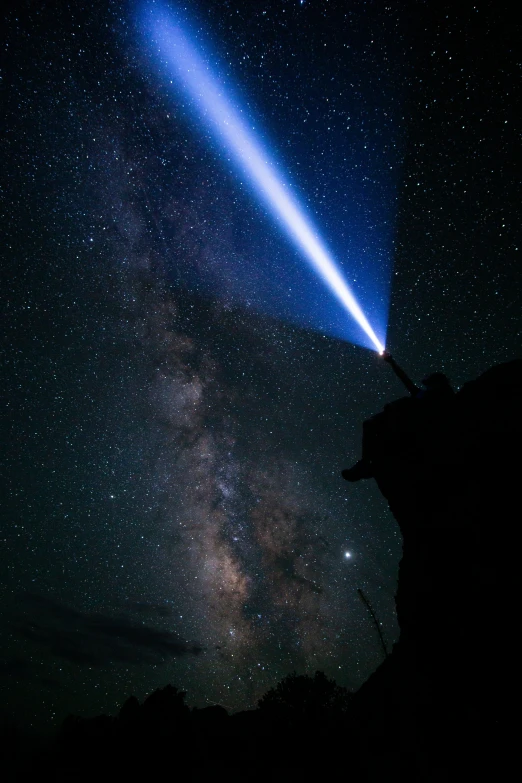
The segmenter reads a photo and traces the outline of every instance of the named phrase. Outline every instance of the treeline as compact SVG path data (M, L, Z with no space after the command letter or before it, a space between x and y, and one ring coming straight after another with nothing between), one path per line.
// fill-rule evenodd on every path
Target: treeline
M334 773L341 761L339 744L346 749L350 720L351 693L320 672L313 676L290 674L261 698L256 709L230 715L223 706L214 705L199 709L186 706L186 693L171 685L156 690L141 703L132 695L123 703L117 715L101 715L91 718L69 715L64 721L56 739L49 748L37 755L14 780L34 779L35 774L49 776L58 781L108 780L119 777L134 781L165 768L187 780L207 780L209 775L218 779L226 775L227 781L264 780L268 777L287 781L308 780L328 768ZM348 779L358 780L352 773Z

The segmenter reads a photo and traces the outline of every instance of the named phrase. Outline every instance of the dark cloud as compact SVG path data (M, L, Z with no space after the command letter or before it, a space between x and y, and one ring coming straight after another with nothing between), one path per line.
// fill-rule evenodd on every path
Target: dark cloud
M197 655L204 650L200 645L182 639L175 633L136 623L124 616L110 616L99 613L84 613L43 596L25 595L21 602L21 613L13 620L12 627L22 637L46 649L54 655L77 665L101 666L115 662L136 663L150 663L188 655Z
M170 617L173 613L171 608L161 604L155 604L137 601L127 601L123 604L123 608L128 611L155 617L165 618Z
M7 681L21 683L30 683L33 685L41 685L53 691L58 691L63 689L63 685L54 677L46 676L41 676L39 668L29 661L19 656L14 656L0 662L0 680L5 685Z
M50 690L53 691L63 691L64 687L60 681L55 678L51 677L43 677L39 678L39 682Z
M31 666L28 661L20 657L12 657L12 658L0 661L0 679L12 679L18 681L25 681L31 679Z
M291 580L304 588L316 593L321 593L323 589L317 582L297 572L296 555L290 552L286 551L279 555L273 558L273 563L274 569L282 579Z

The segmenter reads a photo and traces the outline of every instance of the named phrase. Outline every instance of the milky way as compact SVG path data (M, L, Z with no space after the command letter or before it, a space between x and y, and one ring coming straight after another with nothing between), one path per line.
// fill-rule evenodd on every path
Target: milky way
M191 672L177 676L195 678L207 697L230 705L253 704L261 689L287 670L320 667L338 675L345 664L346 628L354 624L354 617L343 617L335 605L344 591L340 588L342 555L337 541L342 524L327 508L329 495L314 487L306 464L278 444L280 422L270 423L271 405L261 401L249 378L240 390L212 350L212 342L186 334L180 327L179 295L158 281L147 267L149 251L134 227L145 222L127 214L132 230L123 231L118 243L126 267L121 279L124 314L119 323L123 338L135 343L146 360L149 379L144 393L149 403L146 430L147 499L155 519L156 552L147 575L148 589L161 596L187 639L197 640L205 652L196 660L178 662L178 670L187 665ZM247 326L241 324L241 314L231 311L239 348L248 337ZM215 330L223 330L221 307L211 309L210 322ZM118 204L120 195L112 178L106 187ZM249 412L264 405L266 414L253 418ZM276 405L280 417L284 418L284 402ZM355 611L356 623L361 623L361 612Z

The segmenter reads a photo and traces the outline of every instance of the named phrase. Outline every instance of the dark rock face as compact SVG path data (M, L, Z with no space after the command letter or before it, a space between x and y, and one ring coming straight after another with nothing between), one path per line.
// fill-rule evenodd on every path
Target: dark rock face
M371 447L375 478L403 533L403 557L400 564L396 605L401 634L392 654L356 695L364 748L362 752L369 780L387 778L392 769L401 779L424 780L449 779L483 769L485 764L499 765L503 752L500 747L512 708L515 654L518 650L518 548L515 537L520 525L520 492L522 460L522 361L515 361L495 367L465 386L455 395L423 400L405 399L391 404L377 419L377 434Z

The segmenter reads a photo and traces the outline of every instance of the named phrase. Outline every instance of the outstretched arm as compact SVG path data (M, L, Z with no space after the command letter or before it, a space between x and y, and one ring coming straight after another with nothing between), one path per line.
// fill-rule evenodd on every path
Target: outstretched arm
M385 351L382 356L384 360L391 366L396 375L401 381L412 396L414 396L421 390L412 381L402 368L397 364L391 355Z

